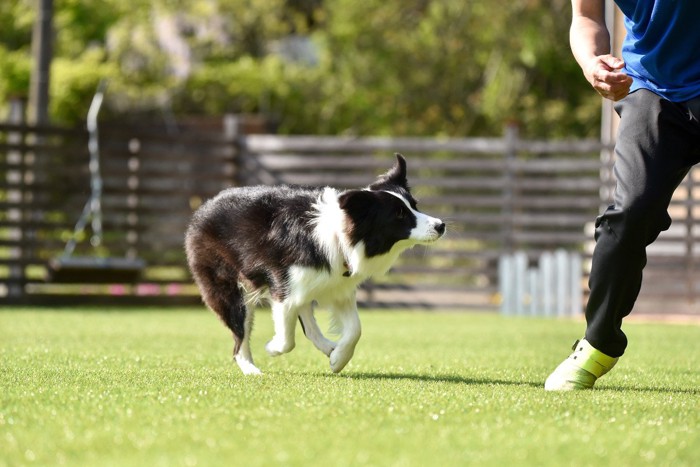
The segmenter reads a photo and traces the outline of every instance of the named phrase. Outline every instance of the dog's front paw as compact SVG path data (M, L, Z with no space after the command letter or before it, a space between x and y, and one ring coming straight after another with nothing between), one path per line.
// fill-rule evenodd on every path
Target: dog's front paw
M334 342L327 339L323 339L323 340L317 343L316 344L318 349L328 357L330 357L332 352L334 351L337 346L338 345Z
M335 373L339 373L345 367L352 357L354 352L354 349L346 347L340 346L333 350L330 354L330 366L331 370Z
M278 356L282 354L290 352L294 347L294 343L283 342L274 338L266 344L265 348L267 352L270 356Z

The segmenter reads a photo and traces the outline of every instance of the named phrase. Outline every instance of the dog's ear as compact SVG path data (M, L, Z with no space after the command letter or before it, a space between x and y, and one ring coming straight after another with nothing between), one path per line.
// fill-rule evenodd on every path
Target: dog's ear
M409 190L407 179L406 161L402 154L395 153L396 158L396 162L390 170L384 174L378 177L376 181L368 187L372 190L379 190L387 186L397 186Z
M340 195L338 200L340 208L346 213L348 221L345 225L345 233L351 245L354 246L361 241L365 241L365 253L370 254L377 249L375 244L378 239L386 240L386 235L380 235L372 234L376 223L374 220L377 214L377 200L380 196L376 191L362 190L349 190Z
M368 208L372 203L376 195L370 191L364 190L350 190L341 194L338 200L340 208L348 213L352 216L354 214L356 215L368 211Z

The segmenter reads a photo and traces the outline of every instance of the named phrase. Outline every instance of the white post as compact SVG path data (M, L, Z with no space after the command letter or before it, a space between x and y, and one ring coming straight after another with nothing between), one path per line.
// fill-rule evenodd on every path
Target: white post
M554 264L553 255L549 252L544 252L540 258L539 263L541 274L541 292L542 296L541 300L542 304L542 308L541 313L545 316L554 316L555 312L553 296L554 288L553 284L555 279L554 274Z
M582 297L583 293L581 279L582 281L582 259L580 254L575 252L571 252L570 257L570 261L571 265L570 270L571 286L570 290L571 298L571 312L572 316L579 316L582 312Z
M514 275L514 270L512 257L509 255L502 255L499 259L499 291L501 298L501 306L500 308L501 314L508 315L513 312L514 304L513 299L514 283L513 279Z
M527 266L528 261L527 256L524 252L520 251L515 253L514 257L515 265L515 297L516 299L515 314L520 316L525 314L524 300L525 296L525 289Z
M565 250L560 249L555 252L556 295L556 315L561 317L568 315L567 308L567 291L569 282L568 279L568 269L567 265L568 261L568 255Z
M537 268L532 268L527 271L527 292L525 297L527 314L532 316L536 316L540 314L540 294L538 288L540 272Z

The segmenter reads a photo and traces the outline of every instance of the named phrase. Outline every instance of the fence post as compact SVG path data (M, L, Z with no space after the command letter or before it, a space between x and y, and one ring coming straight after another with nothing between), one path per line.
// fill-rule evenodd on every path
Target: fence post
M499 290L501 301L501 313L508 316L513 311L515 302L513 293L515 280L514 279L514 272L512 255L504 254L499 257L499 265L498 269L499 281Z
M527 270L526 279L526 292L524 297L527 315L535 316L541 313L540 309L541 296L538 285L540 281L539 277L541 273L537 268L531 268Z
M223 128L225 140L230 143L234 167L232 184L235 186L242 186L246 184L246 177L244 173L244 147L245 143L242 138L241 131L241 121L239 116L234 114L225 114L223 120Z
M9 267L9 282L6 293L8 297L17 298L24 296L25 269L22 263L23 256L22 241L23 234L22 224L24 219L22 205L24 201L23 187L24 183L24 158L22 148L8 150L6 160L8 167L6 174L6 181L8 185L7 198L8 203L16 204L17 208L8 208L7 213L8 220L16 225L7 229L8 240L17 244L8 251L11 257L18 262ZM21 99L11 99L10 104L10 110L8 118L8 122L12 124L25 124L25 105ZM8 132L7 141L11 148L14 145L21 146L25 139L24 132ZM12 189L13 184L18 188Z
M574 252L570 252L570 273L571 285L570 296L572 301L571 306L571 313L575 316L583 312L582 298L583 294L582 282L581 284L583 268L581 255Z
M694 272L695 266L693 228L695 223L694 214L693 191L694 185L694 170L690 170L686 177L684 184L686 185L687 195L685 202L686 207L685 220L685 282L687 299L690 304L695 303L695 283Z
M516 278L514 290L515 296L515 311L516 315L524 315L525 308L526 282L526 276L528 261L527 255L522 251L514 253L514 262L515 278Z
M555 264L555 275L560 279L556 281L556 289L555 293L556 299L556 316L567 316L567 298L568 286L570 283L569 279L568 256L564 250L560 249L554 252Z
M127 256L131 258L138 258L139 232L142 221L139 217L138 208L142 201L139 195L139 187L141 183L140 175L142 162L141 149L141 141L137 138L131 138L128 142L128 151L130 155L127 161L127 167L129 174L127 181L128 192L127 199L128 212L127 217L127 231L126 235L128 247L127 248Z
M514 224L513 220L515 195L513 190L515 179L515 163L517 156L517 151L519 135L519 130L517 125L513 123L508 123L505 128L504 133L504 139L506 147L504 157L504 177L503 200L502 212L503 238L503 250L510 253L515 250L514 231Z
M541 300L542 304L542 312L544 316L554 316L555 314L553 296L553 285L555 280L554 275L554 264L553 255L549 252L544 252L541 256L539 261L541 290L542 296Z

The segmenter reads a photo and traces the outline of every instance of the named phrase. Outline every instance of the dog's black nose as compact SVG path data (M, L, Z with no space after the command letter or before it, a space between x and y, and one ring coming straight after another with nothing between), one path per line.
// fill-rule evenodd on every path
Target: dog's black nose
M446 228L445 223L441 223L435 227L435 230L441 235L443 235L445 232Z

